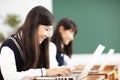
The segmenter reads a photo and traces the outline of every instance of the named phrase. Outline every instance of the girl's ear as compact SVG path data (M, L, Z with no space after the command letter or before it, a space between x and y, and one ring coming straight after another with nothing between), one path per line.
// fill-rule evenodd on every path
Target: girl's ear
M64 27L62 26L60 26L59 31L61 34L64 30Z

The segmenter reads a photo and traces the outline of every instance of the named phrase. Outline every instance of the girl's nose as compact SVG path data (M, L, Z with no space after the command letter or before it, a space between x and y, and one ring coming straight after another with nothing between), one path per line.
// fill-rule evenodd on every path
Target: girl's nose
M74 35L72 34L69 35L70 40L73 40L74 39Z
M74 36L71 36L71 40L75 39L74 38Z
M46 35L47 38L51 37L50 36L50 31L48 31L48 33Z

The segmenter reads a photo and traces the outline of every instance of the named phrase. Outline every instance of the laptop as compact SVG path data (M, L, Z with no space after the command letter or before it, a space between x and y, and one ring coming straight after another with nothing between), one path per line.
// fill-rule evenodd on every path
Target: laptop
M95 63L97 59L102 53L105 48L103 45L99 44L94 53L93 54L93 55L90 62L89 62L81 72L77 74L73 74L69 76L56 76L50 77L52 76L48 77L36 77L36 80L81 80L87 76L91 70Z
M105 61L101 64L100 65L98 69L96 69L94 68L90 70L90 73L96 73L102 71L103 71L106 65L106 61ZM114 49L110 49L108 53L107 53L105 58L108 59L108 57L112 55L114 53ZM83 70L81 69L79 70L73 70L73 73L79 73Z
M100 66L98 70L99 71L103 71L106 65L106 61L104 61ZM108 59L108 57L112 55L114 53L114 49L110 49L106 56L106 59Z

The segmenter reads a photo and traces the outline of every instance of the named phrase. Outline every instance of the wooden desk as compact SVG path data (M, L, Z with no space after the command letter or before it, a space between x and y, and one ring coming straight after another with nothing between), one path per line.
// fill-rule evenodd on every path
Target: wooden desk
M89 73L89 75L85 78L81 80L117 80L117 78L115 77L115 73L114 73L117 68L117 66L116 65L107 65L103 71L100 71L100 72L92 72L92 73ZM50 78L50 79L47 78L46 76L45 78L44 77L38 77L35 80L76 80L77 79L69 78L68 76L67 78L57 78L58 77ZM99 65L96 65L94 66L95 69L98 69L99 68ZM43 78L44 78L44 79Z
M89 75L85 78L81 80L105 80L105 76L101 75Z
M105 79L112 80L117 80L117 78L115 76L115 71L117 68L117 66L115 65L107 65L104 70L96 73L89 73L89 75L104 75L105 77ZM93 67L96 68L96 69L100 67L98 66Z
M91 75L104 75L105 77L105 79L111 80L115 80L114 73L114 71L101 71L103 72L93 73L88 74Z

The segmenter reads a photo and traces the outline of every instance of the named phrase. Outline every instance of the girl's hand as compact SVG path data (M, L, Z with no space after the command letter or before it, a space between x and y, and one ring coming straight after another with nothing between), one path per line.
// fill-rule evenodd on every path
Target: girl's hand
M57 75L62 76L67 76L72 74L71 70L68 68L54 68L50 69L46 69L46 76L59 76Z

